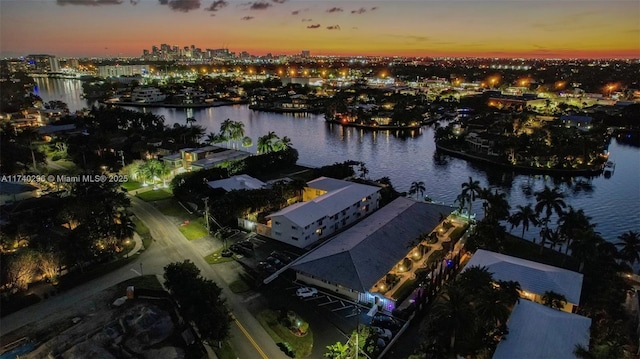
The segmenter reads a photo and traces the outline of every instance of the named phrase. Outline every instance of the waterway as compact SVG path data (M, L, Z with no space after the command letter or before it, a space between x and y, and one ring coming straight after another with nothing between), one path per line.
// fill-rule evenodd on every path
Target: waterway
M387 176L398 191L408 191L412 181L424 181L426 189L425 194L437 201L452 205L461 190L461 185L471 177L485 187L495 188L506 193L512 208L535 202L534 192L542 189L546 185L552 187L557 186L565 195L567 204L583 209L597 225L596 229L608 240L615 242L618 235L629 230L640 231L640 148L623 144L613 139L609 147L610 157L616 164L615 171L612 176L565 178L538 175L534 176L518 174L448 156L434 157L435 147L432 128L424 127L419 131L401 135L393 131L374 132L325 123L323 115L291 115L252 111L245 105L199 109L143 108L130 108L164 116L166 125L170 126L176 123L185 124L186 117L192 117L209 132L219 132L221 122L227 119L244 122L246 135L252 138L255 145L257 138L273 130L279 137L288 136L299 153L299 164L319 166L350 160L363 161L369 171L367 177L375 179ZM66 102L72 111L88 106L88 102L80 97L82 93L81 82L77 80L37 78L36 93L46 101L59 100ZM482 213L482 207L479 202L473 204L473 212ZM527 238L540 237L536 229L526 234ZM519 235L522 231L517 228L512 232ZM253 146L249 151L256 152Z

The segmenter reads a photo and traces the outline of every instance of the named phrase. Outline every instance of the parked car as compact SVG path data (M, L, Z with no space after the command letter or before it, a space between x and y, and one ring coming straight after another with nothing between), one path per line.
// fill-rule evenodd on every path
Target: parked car
M399 329L401 327L401 323L395 319L386 315L379 314L375 314L373 318L371 324L373 326L380 327L384 329L395 330Z
M287 255L283 253L276 251L272 251L274 252L271 252L270 256L278 259L284 263L287 264L292 262L292 259Z
M253 255L252 254L252 250L235 243L229 247L233 252L244 255L249 256Z
M267 262L262 261L258 263L258 269L259 269L270 274L274 273L278 270L277 269Z
M246 248L249 249L253 250L254 246L255 245L251 242L247 240L242 240L244 241L238 241L237 244Z
M229 249L225 249L221 251L221 256L224 257L231 257L233 255L233 251Z
M282 268L284 265L279 259L270 256L266 258L266 261L272 265L278 268Z
M392 337L392 332L388 329L377 327L371 327L371 332L375 334L379 338L381 338L387 341L390 341Z
M318 292L316 288L308 287L302 287L297 289L296 294L298 297L302 298L306 298L314 296L318 294Z

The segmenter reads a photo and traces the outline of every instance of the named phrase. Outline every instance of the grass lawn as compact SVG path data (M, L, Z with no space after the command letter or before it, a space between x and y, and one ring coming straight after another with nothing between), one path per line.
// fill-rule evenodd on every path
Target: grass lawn
M196 216L188 213L175 199L172 199L158 205L160 212L167 216L175 217L181 219L187 219L191 220L196 218Z
M557 251L546 248L543 251L540 255L540 245L513 235L507 234L504 245L505 250L504 253L505 254L558 267L564 268L575 271L579 270L579 262L574 258L565 255Z
M142 288L152 290L165 290L162 286L155 275L146 275L141 277L134 277L118 284L119 288L125 289L129 286L133 286L136 288Z
M121 184L121 187L123 187L128 191L134 190L137 189L142 188L142 184L140 182L132 180L130 180Z
M241 276L240 278L229 284L229 289L234 293L241 293L249 291L251 289L251 285Z
M152 242L152 238L149 230L144 223L137 218L138 217L132 216L132 220L135 226L135 230L140 236L142 240L144 248L146 249L150 246Z
M84 272L76 271L60 277L59 287L62 289L68 289L89 281L93 279L98 278L119 268L126 265L136 259L136 255L128 258L124 258L114 261L96 265L88 268Z
M155 190L151 190L137 194L136 196L141 199L148 202L162 200L167 199L172 197L173 195L170 190L166 189L159 189Z
M307 334L303 337L299 337L295 335L287 328L278 322L278 312L271 310L265 310L257 314L257 319L271 337L277 343L287 342L293 349L295 354L295 358L303 358L308 356L312 353L313 337L311 329L309 329Z
M230 345L228 341L225 341L221 343L221 347L219 349L217 346L213 346L213 349L219 359L237 359L237 355L233 349Z
M215 264L233 261L233 257L225 257L221 256L222 248L220 248L220 249L204 257L207 263L211 264Z
M180 232L189 240L193 240L196 239L201 238L208 235L208 232L205 225L203 217L198 219L190 221L190 223L186 225L181 225L179 228Z

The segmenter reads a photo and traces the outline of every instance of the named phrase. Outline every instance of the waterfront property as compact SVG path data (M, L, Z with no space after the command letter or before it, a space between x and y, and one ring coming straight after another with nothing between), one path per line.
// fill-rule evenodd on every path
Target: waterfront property
M297 280L349 298L355 301L377 305L379 310L391 312L395 307L399 298L394 294L409 280L415 278L415 270L425 266L431 249L427 243L430 233L439 233L439 223L453 211L449 206L420 202L404 197L400 197L294 262L291 267L296 273ZM457 223L450 228L456 228L465 224ZM446 238L446 232L441 237Z
M507 324L509 331L505 338L498 345L492 359L528 358L561 359L579 358L573 353L578 344L584 348L589 348L591 319L579 315L556 310L527 300L521 300L515 305Z
M268 216L266 225L257 226L256 230L260 234L291 245L301 248L309 247L318 241L359 220L378 209L380 198L380 188L378 187L325 177L321 177L312 181L308 182L303 194L303 202L296 203Z
M479 249L472 257L463 271L473 266L486 267L495 280L516 281L521 285L520 297L542 304L542 297L548 290L564 296L567 300L562 311L573 312L579 304L582 290L583 274L544 264L485 250Z
M584 131L588 131L592 129L592 117L590 116L566 115L560 116L560 120L565 127L570 128L575 128Z
M231 161L240 160L250 156L251 154L247 152L216 146L206 146L199 148L182 148L180 152L162 157L162 161L166 164L168 168L176 173L181 173L187 171L199 170L204 169L209 169Z
M13 203L32 198L40 197L40 189L29 184L24 183L12 182L3 182L0 186L0 205L3 205Z

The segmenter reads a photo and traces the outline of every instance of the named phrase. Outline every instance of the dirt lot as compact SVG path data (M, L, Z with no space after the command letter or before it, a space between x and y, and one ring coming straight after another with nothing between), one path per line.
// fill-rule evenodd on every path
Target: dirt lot
M20 358L46 358L51 354L56 357L69 358L99 358L142 357L158 359L171 358L184 358L187 353L192 354L193 348L188 348L183 337L183 332L188 338L194 335L182 325L172 303L166 299L157 299L139 298L124 301L120 306L113 306L115 300L126 295L128 287L132 285L141 293L143 288L158 291L161 287L155 276L146 276L141 278L134 278L98 293L82 303L36 322L30 324L3 336L2 341L3 345L25 338L37 345L36 349Z

